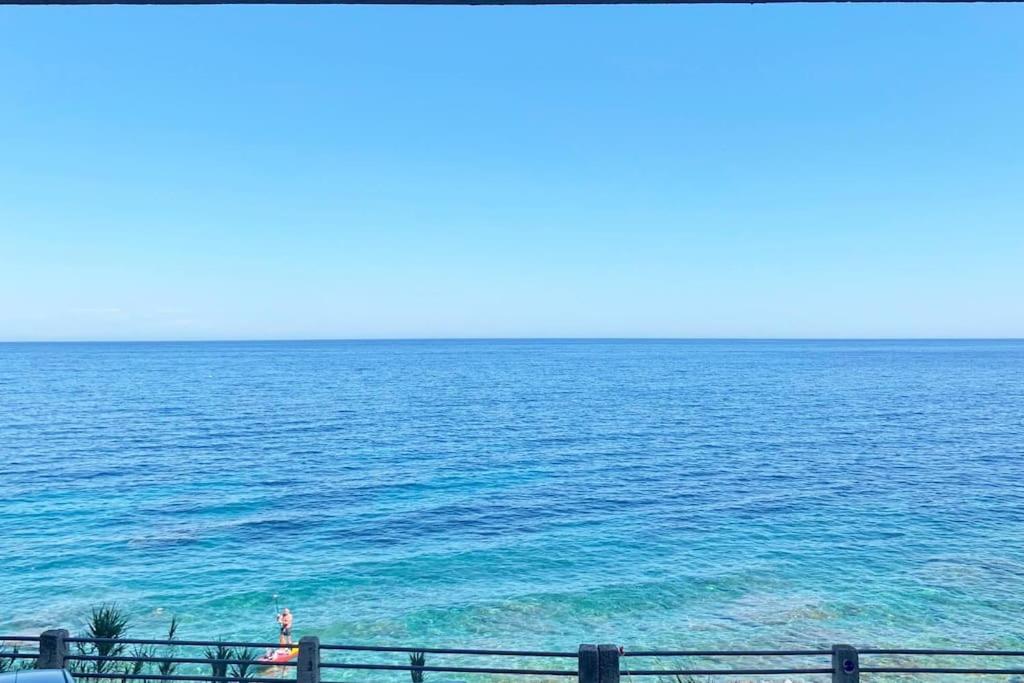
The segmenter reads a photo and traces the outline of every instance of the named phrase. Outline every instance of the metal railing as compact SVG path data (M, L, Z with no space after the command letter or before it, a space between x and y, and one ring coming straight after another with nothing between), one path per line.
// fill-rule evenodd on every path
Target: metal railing
M518 650L322 644L317 637L303 637L293 648L295 655L290 661L269 663L237 654L251 654L254 648L279 649L279 643L211 640L107 639L72 637L64 630L50 630L38 636L0 636L0 663L9 662L7 668L69 668L77 679L111 681L187 681L219 683L321 683L321 676L336 672L409 672L413 681L422 681L425 673L457 674L470 676L537 677L559 680L576 677L578 683L620 683L620 678L661 678L681 682L694 677L804 676L829 677L833 683L858 683L862 674L870 678L885 675L924 676L938 675L1024 675L1024 666L990 666L989 660L1024 658L1024 650L858 648L839 644L827 649L749 650L628 650L614 644L583 644L575 651ZM406 663L334 660L335 656L357 654L364 658L420 654L438 657L478 658L529 661L529 665L510 666L425 664L423 659ZM938 658L985 658L982 666L925 666L919 661ZM722 660L781 659L779 666L722 666ZM178 648L212 647L222 656L178 656ZM698 664L683 667L663 666L662 659L696 660ZM879 660L862 667L860 659ZM654 660L656 667L646 666L642 660ZM532 664L543 659L545 666Z

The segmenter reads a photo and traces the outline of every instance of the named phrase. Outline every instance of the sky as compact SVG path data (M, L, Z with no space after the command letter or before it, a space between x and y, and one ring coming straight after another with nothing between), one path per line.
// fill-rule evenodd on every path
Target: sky
M73 340L560 337L1024 337L1024 5L611 6L599 7L0 7L0 340Z

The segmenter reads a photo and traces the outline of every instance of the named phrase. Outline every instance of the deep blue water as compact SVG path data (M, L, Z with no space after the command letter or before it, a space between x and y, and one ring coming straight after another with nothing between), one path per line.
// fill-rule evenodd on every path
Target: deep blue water
M182 616L185 636L274 636L274 593L295 611L297 632L317 632L323 640L436 645L575 648L580 641L671 647L816 644L1024 646L1024 342L438 341L434 342L0 344L0 467L3 473L0 632L36 632L49 625L78 625L90 605L114 600L132 611L137 633L159 633L171 611Z

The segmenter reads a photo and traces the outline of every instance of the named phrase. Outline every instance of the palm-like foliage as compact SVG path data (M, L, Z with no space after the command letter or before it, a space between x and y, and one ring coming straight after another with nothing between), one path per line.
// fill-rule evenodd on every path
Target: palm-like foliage
M258 657L259 653L251 648L247 647L234 651L233 659L240 660L240 663L233 665L230 670L233 678L244 680L252 677L254 672L255 661Z
M0 674L15 671L31 670L37 668L38 661L37 657L25 658L21 658L17 657L20 651L18 646L14 646L6 653L2 652L3 643L0 643Z
M204 653L205 657L210 660L210 665L213 677L220 678L226 678L228 673L228 664L221 660L232 659L233 651L232 649L222 644L218 644L215 648L207 648Z
M129 679L125 676L137 676L143 673L146 666L144 659L152 658L156 654L155 647L149 646L136 645L131 648L130 656L137 659L131 662L125 663L122 669L122 683L134 682L138 679ZM144 679L142 683L148 683Z
M684 677L678 674L674 674L673 677L676 683L700 683L698 679L691 675ZM706 683L713 683L713 678L709 675L706 680Z
M166 648L165 655L168 659L164 659L157 663L157 670L160 675L173 675L177 667L177 663L170 660L175 656L177 650L176 646L172 644ZM179 623L175 614L172 618L168 630L167 641L175 641Z
M129 629L129 621L126 614L114 603L93 608L86 625L85 637L100 642L79 643L78 648L81 654L92 655L103 658L123 656L126 646L124 642L117 642L126 636ZM92 662L94 673L105 673L114 669L113 663L105 659L99 659Z
M155 646L133 646L129 651L128 644L122 641L128 636L130 623L126 613L115 604L105 604L92 609L82 636L94 642L76 643L77 654L99 657L102 659L83 661L70 661L68 666L72 673L84 673L107 674L101 680L129 683L140 679L128 679L127 676L143 676L153 671L153 661L157 673L161 675L172 675L179 666L173 660L178 648L172 643L161 651ZM176 616L172 616L168 630L167 641L175 641L180 623ZM128 662L113 662L103 658L119 657L129 654L135 660ZM144 678L141 683L149 683Z
M420 651L409 654L410 664L413 668L410 670L410 674L412 683L423 683L424 677L424 673L421 667L425 666L425 652Z
M8 656L3 656L3 652L0 652L0 673L4 673L14 668L15 668L16 657ZM18 654L18 650L16 647L11 650L10 654L14 655Z

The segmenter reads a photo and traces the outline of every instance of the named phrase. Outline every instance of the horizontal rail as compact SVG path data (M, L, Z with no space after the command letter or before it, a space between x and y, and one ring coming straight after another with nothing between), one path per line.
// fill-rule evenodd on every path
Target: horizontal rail
M505 668L475 667L451 667L402 665L350 663L336 663L320 662L320 669L378 670L413 671L452 673L475 673L521 675L564 676L577 676L578 672L574 670L513 669Z
M320 650L341 651L399 652L405 652L409 653L422 652L429 654L446 654L492 656L550 657L555 658L577 658L578 653L574 652L515 650L440 648L402 646L337 645L320 644Z
M960 649L887 649L866 648L857 650L860 655L907 655L940 656L1024 656L1024 651L1018 650L994 650Z
M72 637L64 640L68 643L97 644L120 643L128 644L151 645L180 646L190 647L201 646L250 647L276 649L282 647L279 642L254 642L232 641L192 640L175 640L120 638L94 638ZM291 647L297 647L296 643Z
M656 650L634 651L624 650L620 656L625 657L655 657L674 656L681 657L714 656L830 656L832 650ZM857 648L860 655L910 655L933 656L997 656L1024 657L1024 650L983 650L961 649L903 649Z
M336 644L321 644L314 635L284 646L294 650L288 661L272 662L259 655L259 650L279 651L282 645L277 642L66 637L67 630L50 630L39 636L0 636L0 644L12 651L0 654L0 660L37 659L35 666L56 669L69 665L79 668L92 661L97 669L122 669L75 672L84 683L128 681L219 683L320 683L322 674L332 670L372 672L411 672L415 680L419 674L496 675L506 677L578 678L580 683L620 683L620 675L630 679L676 677L826 676L834 683L861 683L863 674L1024 676L1024 660L996 660L1000 657L1024 657L1024 649L930 648L857 648L847 645L801 649L655 649L626 651L617 645L582 644L576 652L549 650L520 650ZM461 665L473 663L455 659L452 666L432 658L447 655L529 658L525 662L489 661L502 666ZM644 658L698 658L681 666L678 662L630 667L625 664L641 664ZM269 678L265 667L290 667L290 672ZM331 653L340 653L336 659L383 659L381 663L331 660ZM206 652L179 655L181 647L206 647ZM556 659L549 664L563 668L539 668L534 659ZM404 654L430 655L431 664L414 656L406 663ZM768 658L799 658L779 661L742 660L747 657ZM34 650L38 646L39 654L17 651L21 643ZM184 665L177 671L169 671L160 664ZM380 653L382 657L360 657L359 653ZM241 657L238 648L254 648ZM983 657L975 660L947 659L942 658ZM147 673L154 668L168 673ZM808 661L811 657L831 659ZM249 671L263 676L246 676Z
M994 669L972 668L938 667L884 667L860 667L860 672L865 673L932 673L955 674L1024 674L1024 668L998 668Z
M74 655L70 654L65 657L66 660L81 661L101 661L155 663L210 664L227 664L260 666L270 663L256 659L224 659L202 658L163 657L157 656L105 655ZM297 666L295 661L274 663L275 666Z
M624 650L620 656L625 657L655 657L670 656L687 657L710 656L828 656L832 655L832 650L658 650L634 651Z
M624 676L672 676L676 675L685 676L746 675L762 675L829 674L833 673L833 668L747 668L745 669L685 669L663 670L629 670L623 669L620 673Z
M77 679L82 678L90 679L166 681L200 681L222 683L281 683L281 678L259 677L219 676L187 675L145 674L125 674L117 672L106 672L102 673L88 672L74 672L73 677Z

